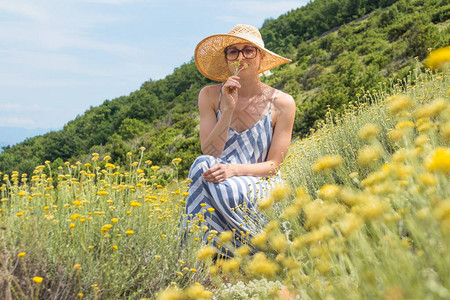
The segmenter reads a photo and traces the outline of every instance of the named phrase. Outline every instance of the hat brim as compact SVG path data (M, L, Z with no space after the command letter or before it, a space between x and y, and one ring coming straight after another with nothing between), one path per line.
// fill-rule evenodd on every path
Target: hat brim
M227 80L228 77L232 76L225 58L224 50L230 45L244 43L250 43L265 53L258 72L261 73L285 63L291 62L291 60L281 56L248 39L230 34L217 34L207 37L199 42L195 50L194 56L195 62L200 73L211 80L223 82Z

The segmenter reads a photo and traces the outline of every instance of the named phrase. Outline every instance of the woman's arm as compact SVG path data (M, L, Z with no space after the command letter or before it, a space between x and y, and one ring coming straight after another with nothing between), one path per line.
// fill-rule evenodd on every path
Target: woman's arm
M223 86L208 86L202 89L199 94L198 102L200 117L200 140L202 152L204 154L219 157L223 150L227 139L227 136L237 97L237 90L240 86L238 76L231 76ZM221 112L221 117L217 121L216 114L216 109L214 104L217 103L219 96L219 92L222 87Z
M277 168L283 161L287 153L290 144L296 107L295 102L291 96L284 93L277 97L272 108L277 117L272 140L267 159L265 162L250 164L217 164L202 174L205 180L213 182L220 182L230 177L247 175L252 176L266 177L274 174Z

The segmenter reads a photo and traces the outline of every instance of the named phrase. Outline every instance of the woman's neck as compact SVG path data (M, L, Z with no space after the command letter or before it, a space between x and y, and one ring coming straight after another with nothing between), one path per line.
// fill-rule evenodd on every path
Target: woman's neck
M239 83L240 81L241 87L240 89L239 87L239 96L246 99L251 98L251 97L262 93L263 91L264 85L259 79L259 77L253 77L249 78L240 78Z

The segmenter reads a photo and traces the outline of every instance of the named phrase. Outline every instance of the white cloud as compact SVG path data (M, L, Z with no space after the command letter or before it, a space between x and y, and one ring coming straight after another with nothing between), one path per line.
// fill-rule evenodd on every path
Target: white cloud
M2 111L2 115L4 113L8 113L12 112L16 113L27 112L40 112L49 111L52 109L37 104L29 105L25 105L14 103L0 103L0 111Z
M85 80L79 80L68 78L64 79L58 78L52 78L34 77L30 75L20 73L18 74L0 74L0 86L11 88L18 88L26 86L28 88L50 88L59 87L80 86L84 86L96 84L87 79Z
M18 15L38 21L42 21L48 19L49 16L46 10L36 5L36 2L13 0L15 1L5 0L0 0L0 11L4 11Z
M20 116L18 117L11 117L1 118L0 122L0 126L11 127L15 127L32 128L36 127L37 123L33 120Z

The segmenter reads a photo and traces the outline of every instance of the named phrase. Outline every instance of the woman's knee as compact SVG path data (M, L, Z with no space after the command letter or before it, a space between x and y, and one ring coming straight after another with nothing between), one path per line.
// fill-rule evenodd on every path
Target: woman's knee
M210 155L202 155L198 157L197 157L194 162L191 168L192 169L198 169L199 167L204 171L208 170L213 164L217 162L217 158L214 157Z

